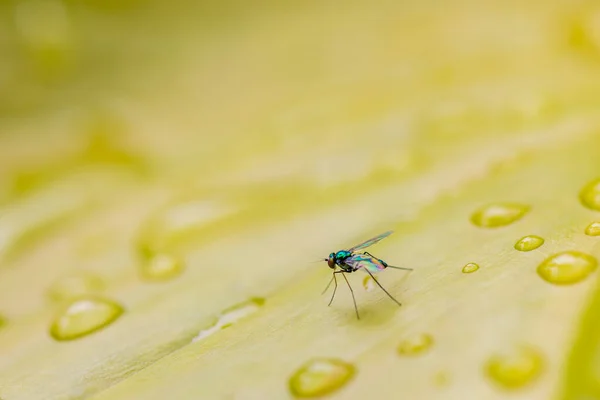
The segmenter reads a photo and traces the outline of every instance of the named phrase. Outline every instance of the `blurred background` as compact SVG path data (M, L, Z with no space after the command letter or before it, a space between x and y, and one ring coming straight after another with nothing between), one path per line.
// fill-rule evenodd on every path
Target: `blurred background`
M0 397L4 399L162 398L279 399L329 393L340 398L497 399L599 398L597 326L592 317L599 309L593 274L600 251L594 235L583 230L598 218L600 187L591 187L591 207L577 200L582 187L600 176L600 5L594 1L413 1L283 2L112 0L13 0L0 3ZM400 311L361 275L351 278L363 318L356 322L349 292L342 286L332 307L319 294L331 277L326 265L312 262L391 228L397 233L372 250L394 265L415 267L415 274L386 270L380 281L405 304ZM551 285L536 275L536 267L558 251L579 250L592 258L576 261L581 283L571 286ZM509 201L506 224L498 230L468 220L480 206ZM329 365L327 372L293 380L303 363L318 355L344 360L357 370ZM513 246L520 236L540 234L546 243L536 252L519 253ZM404 338L416 348L433 346L422 358L406 359L395 349ZM466 276L460 269L471 261L481 268ZM517 350L522 343L536 345L535 350ZM498 359L506 347L513 356Z

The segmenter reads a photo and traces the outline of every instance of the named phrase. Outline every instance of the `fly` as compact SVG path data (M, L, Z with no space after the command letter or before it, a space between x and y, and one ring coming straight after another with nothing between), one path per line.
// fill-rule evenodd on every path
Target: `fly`
M361 269L368 273L376 284L385 292L390 299L400 306L402 305L381 285L373 275L374 274L388 268L412 271L411 268L398 267L389 265L384 261L374 256L368 252L358 253L356 251L366 248L391 235L394 231L388 231L383 233L346 250L341 250L331 253L328 258L323 259L333 271L331 279L322 294L326 292L333 281L335 283L334 290L328 306L332 305L337 289L337 280L336 275L341 274L348 286L352 295L357 319L360 319L353 290L345 274L352 273Z

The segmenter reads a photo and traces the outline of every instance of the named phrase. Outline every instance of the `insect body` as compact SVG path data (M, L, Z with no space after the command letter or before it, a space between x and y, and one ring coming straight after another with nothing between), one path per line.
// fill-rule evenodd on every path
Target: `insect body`
M361 269L368 273L376 284L395 302L400 306L402 305L376 280L373 274L381 271L389 267L390 268L406 270L413 270L409 268L390 266L384 261L367 252L360 253L356 253L356 251L370 246L391 235L394 231L388 231L366 241L347 250L341 250L331 253L328 258L323 259L333 271L332 277L323 293L325 293L333 281L335 283L334 290L329 305L331 305L335 296L337 288L337 283L336 274L341 274L351 291L357 318L360 319L353 291L345 275L347 273L352 273Z

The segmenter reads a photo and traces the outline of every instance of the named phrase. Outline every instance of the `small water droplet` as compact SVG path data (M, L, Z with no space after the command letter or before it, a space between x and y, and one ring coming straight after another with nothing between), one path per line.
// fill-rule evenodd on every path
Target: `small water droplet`
M181 274L183 270L183 262L178 258L170 254L164 253L160 253L143 262L140 270L142 278L149 280L160 280L162 281L171 279Z
M562 285L580 282L593 272L597 267L597 260L591 255L577 251L570 251L562 252L551 256L542 262L537 268L537 272L545 281L555 284Z
M123 307L114 301L99 297L85 296L73 301L59 313L53 322L50 329L50 333L53 338L59 341L64 341L76 339L87 335L97 331L115 321L124 311Z
M544 239L538 236L534 235L527 235L518 240L515 244L514 247L516 250L525 252L534 250L538 248L544 244Z
M296 397L306 398L323 396L331 393L339 389L350 381L357 371L353 365L341 360L324 358L318 358L310 361L305 364L293 374L289 381L289 388L292 394Z
M363 279L363 286L365 290L369 292L375 289L375 283L371 277L371 276L366 275Z
M481 208L474 212L471 217L471 222L478 227L489 228L493 228L508 225L522 218L530 209L530 207L525 205L512 203L494 203Z
M96 293L104 290L105 285L102 279L98 276L92 273L84 271L80 271L61 278L52 284L48 290L48 296L55 301L61 301L70 300L88 294Z
M579 198L582 204L586 207L592 210L600 211L600 178L590 182L582 188L579 194Z
M414 355L422 353L429 349L433 344L433 337L427 334L421 333L406 338L399 344L398 348L398 352L403 355Z
M200 331L198 335L192 339L192 343L203 339L221 330L229 327L234 323L252 314L260 309L260 307L264 305L266 299L260 298L253 298L245 302L238 304L223 311L209 327Z
M485 365L485 372L489 378L497 384L508 389L514 389L522 387L534 381L539 375L542 369L544 362L540 353L532 348L524 346L518 346L503 354L496 354L489 358Z
M585 234L589 236L600 236L600 222L593 222L587 226L585 230Z
M475 263L468 263L462 268L462 272L465 273L471 273L476 271L479 269L479 265Z

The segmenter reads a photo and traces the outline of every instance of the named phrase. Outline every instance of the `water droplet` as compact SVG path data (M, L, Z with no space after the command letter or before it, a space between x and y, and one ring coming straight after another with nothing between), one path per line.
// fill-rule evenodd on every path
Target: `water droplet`
M502 354L498 354L491 356L485 365L485 373L497 384L508 389L514 389L522 387L530 383L540 375L544 362L540 353L530 347L522 346L518 346L507 352Z
M471 222L477 226L487 228L493 228L508 225L522 218L530 209L530 207L525 205L512 203L494 203L481 208L474 212L471 217Z
M585 230L585 234L589 236L600 236L600 222L593 222L587 226Z
M433 337L427 334L422 333L411 336L405 339L399 344L398 348L398 352L403 355L414 355L422 353L429 349L433 344Z
M365 290L369 292L375 289L375 283L371 277L371 276L366 275L363 279L363 286Z
M545 281L555 284L562 285L580 282L593 272L597 267L597 261L593 256L577 251L566 251L551 256L542 262L537 268L537 272Z
M180 275L183 270L183 264L180 259L172 255L164 253L160 253L143 262L141 266L141 274L144 279L151 280L168 280Z
M53 338L59 341L64 341L76 339L92 333L108 325L116 320L124 311L123 307L119 304L113 301L99 297L85 296L73 301L59 313L53 322L50 329L50 333Z
M80 271L63 277L52 284L48 290L48 296L55 301L61 301L70 300L87 294L96 293L104 290L105 285L102 279L92 273L84 271Z
M600 211L600 179L595 179L597 180L592 181L583 187L579 194L579 198L582 204L586 207L593 210Z
M475 263L468 263L462 268L462 272L465 273L471 273L476 271L479 269L479 265Z
M534 250L538 248L544 244L544 239L538 236L534 235L527 235L518 240L515 244L514 247L516 250L525 252Z
M234 323L252 314L260 309L260 307L264 305L266 299L260 298L253 298L245 302L236 305L223 311L216 319L213 324L209 327L200 331L198 335L191 340L195 342L203 339L221 330L231 326Z
M292 394L296 397L306 398L323 396L332 393L347 384L357 371L353 365L341 360L336 359L318 358L310 361L305 364L297 371L293 375L289 381L289 388Z

